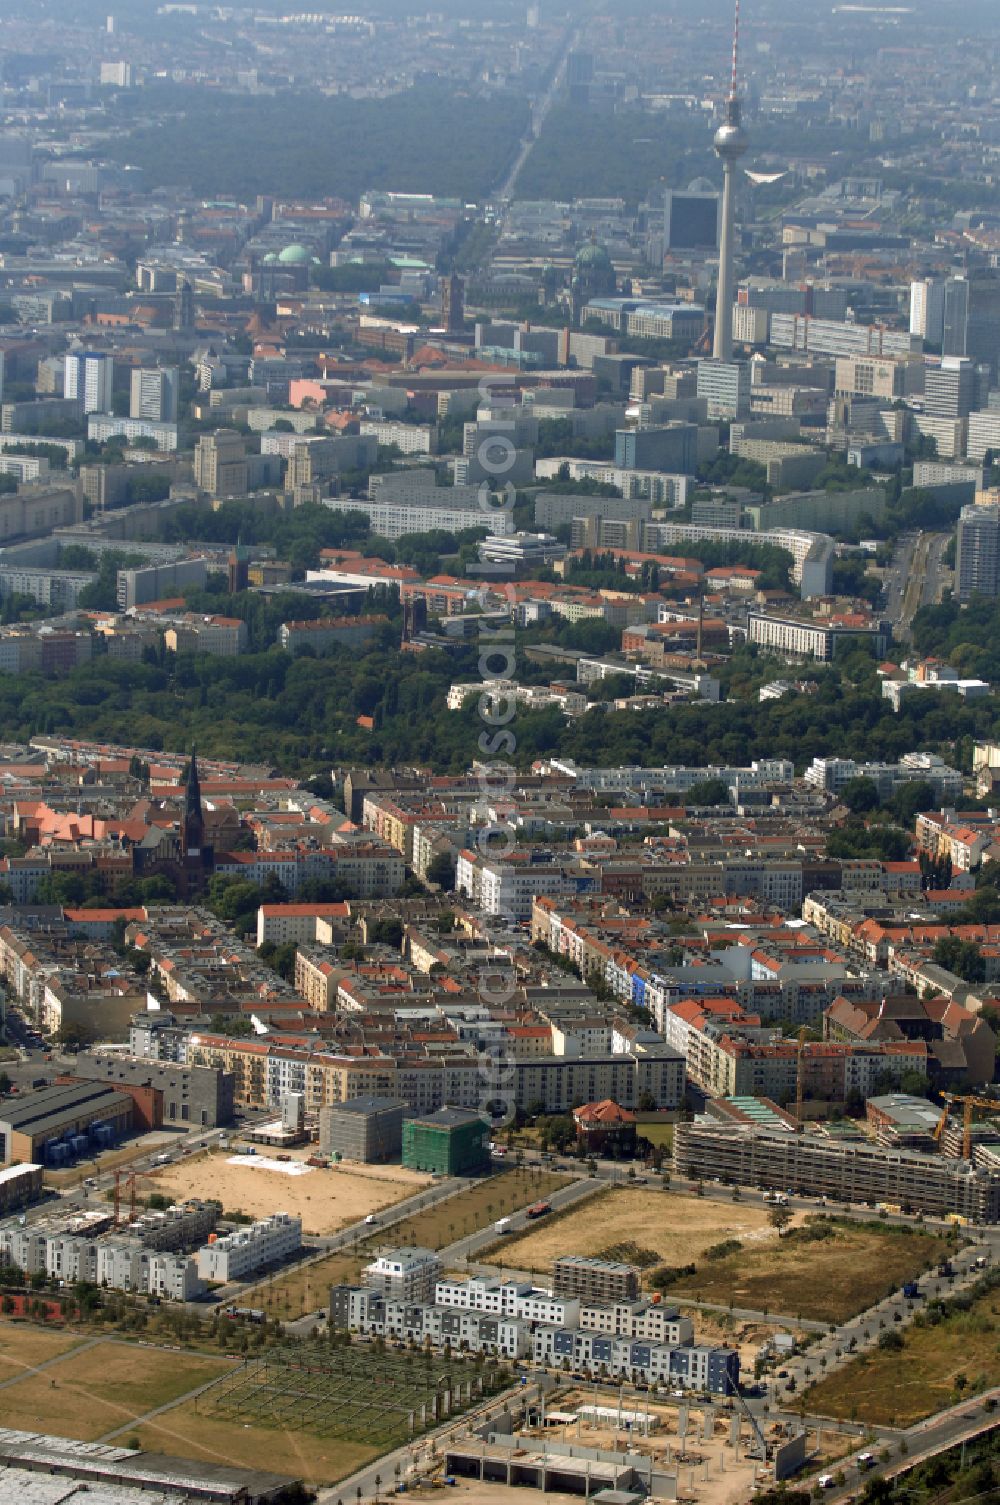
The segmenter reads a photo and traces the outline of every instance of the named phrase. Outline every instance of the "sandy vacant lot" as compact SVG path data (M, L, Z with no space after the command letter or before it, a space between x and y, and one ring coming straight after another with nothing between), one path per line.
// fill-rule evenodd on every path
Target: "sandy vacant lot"
M626 1240L655 1251L663 1263L680 1266L696 1261L709 1246L734 1237L753 1244L773 1241L778 1236L769 1225L766 1207L746 1201L731 1203L655 1190L619 1188L587 1200L578 1210L534 1229L524 1237L507 1238L503 1247L509 1252L505 1262L509 1267L542 1269L567 1250L584 1255L595 1255L612 1245Z
M313 1168L307 1174L293 1175L254 1164L256 1157L240 1158L240 1163L232 1164L228 1151L183 1160L143 1178L142 1193L159 1192L177 1198L218 1198L227 1212L241 1212L253 1217L264 1217L281 1210L302 1217L304 1233L327 1234L414 1194L431 1183L427 1177L397 1166Z

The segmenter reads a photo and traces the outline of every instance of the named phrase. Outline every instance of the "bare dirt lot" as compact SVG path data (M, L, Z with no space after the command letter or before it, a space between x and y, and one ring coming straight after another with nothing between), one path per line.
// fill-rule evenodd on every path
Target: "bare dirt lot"
M158 1192L175 1197L217 1198L223 1202L224 1212L240 1212L255 1218L282 1211L302 1217L304 1234L328 1234L412 1195L431 1183L429 1178L397 1166L340 1166L334 1169L312 1168L303 1174L291 1174L255 1163L258 1158L273 1161L274 1151L253 1157L235 1157L228 1151L190 1157L143 1177L141 1195ZM309 1152L303 1150L294 1153L295 1162L301 1163Z
M620 1188L596 1194L577 1210L555 1218L525 1234L504 1239L505 1263L510 1268L542 1270L567 1249L583 1255L597 1255L613 1244L628 1241L657 1253L657 1262L679 1267L697 1261L710 1246L735 1237L751 1247L777 1241L777 1234L769 1224L767 1207L747 1201L733 1203L645 1188ZM496 1247L486 1258L496 1258Z

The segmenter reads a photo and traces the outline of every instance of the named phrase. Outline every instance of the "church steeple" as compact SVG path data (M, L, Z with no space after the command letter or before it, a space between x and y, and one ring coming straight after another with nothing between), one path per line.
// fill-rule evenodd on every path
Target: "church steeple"
M204 821L197 764L196 751L193 746L189 767L185 798L185 808L183 828L183 850L186 857L200 854L204 841Z

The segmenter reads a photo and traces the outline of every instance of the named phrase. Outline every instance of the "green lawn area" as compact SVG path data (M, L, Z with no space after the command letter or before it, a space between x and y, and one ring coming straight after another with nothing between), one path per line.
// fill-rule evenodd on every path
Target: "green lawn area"
M656 1147L661 1148L668 1154L672 1154L674 1131L674 1125L670 1123L656 1123L644 1124L640 1122L637 1127L638 1136L646 1139Z
M803 1396L809 1412L893 1426L907 1426L957 1401L971 1389L986 1389L1000 1384L1000 1293L992 1291L978 1297L967 1312L953 1313L934 1325L911 1325L902 1332L904 1347L898 1351L882 1351L852 1361L837 1373L813 1386Z
M696 1272L670 1287L669 1292L699 1300L835 1323L844 1321L940 1260L950 1246L944 1236L924 1231L839 1222L832 1219L810 1219L803 1227L790 1230L782 1238L758 1247L746 1241L740 1251L717 1260L698 1258ZM828 1237L816 1237L823 1227L831 1230Z

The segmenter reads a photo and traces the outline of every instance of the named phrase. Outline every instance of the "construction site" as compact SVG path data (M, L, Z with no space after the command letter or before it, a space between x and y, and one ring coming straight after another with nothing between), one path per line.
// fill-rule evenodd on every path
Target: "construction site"
M508 1489L534 1489L552 1495L617 1502L651 1497L658 1500L703 1502L707 1505L734 1505L747 1499L754 1488L791 1478L808 1462L812 1467L844 1454L852 1441L832 1427L821 1432L799 1429L798 1424L759 1420L739 1396L717 1405L653 1402L643 1393L592 1391L585 1387L561 1391L528 1405L522 1419L510 1413L452 1435L442 1445L441 1468L479 1503L503 1497ZM414 1470L415 1483L421 1479L419 1460Z
M421 1352L388 1353L355 1346L329 1351L314 1345L270 1349L222 1378L196 1402L199 1413L220 1415L258 1427L308 1432L321 1436L361 1442L385 1451L460 1413L497 1387L500 1375L495 1365Z

